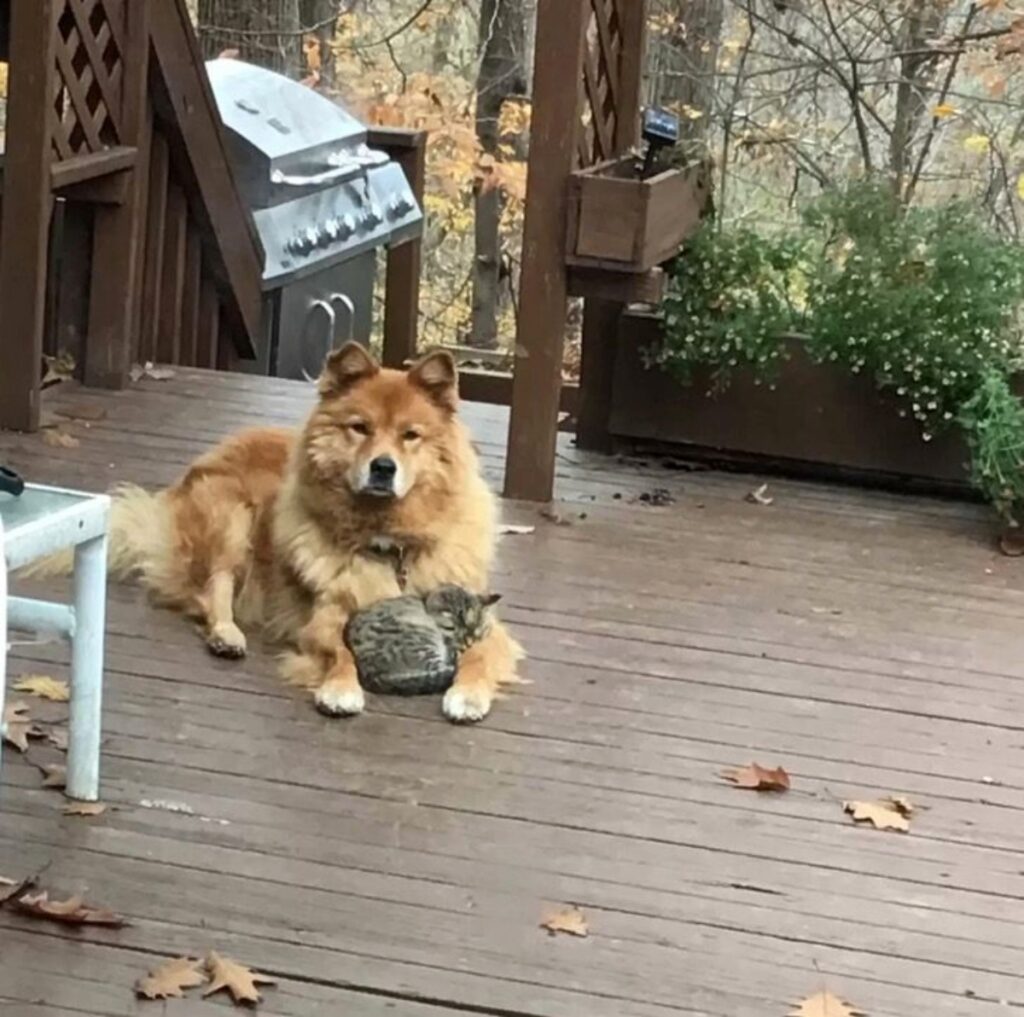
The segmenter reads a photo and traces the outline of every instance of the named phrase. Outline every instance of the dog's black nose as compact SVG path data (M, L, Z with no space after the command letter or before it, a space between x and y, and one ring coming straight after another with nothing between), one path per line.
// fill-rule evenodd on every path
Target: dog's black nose
M394 459L389 456L379 456L372 460L370 464L370 475L372 480L377 481L389 481L393 480L397 472L397 465Z

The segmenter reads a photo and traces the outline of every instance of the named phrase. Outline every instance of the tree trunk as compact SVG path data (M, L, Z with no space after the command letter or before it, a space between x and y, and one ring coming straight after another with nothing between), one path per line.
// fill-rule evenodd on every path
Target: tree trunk
M523 0L481 0L479 45L480 63L477 83L476 132L482 153L499 160L499 120L502 107L508 97L525 93L525 33ZM472 325L469 343L475 347L493 349L498 345L497 324L502 266L501 257L500 223L503 203L499 188L479 188L475 201L475 251L473 269Z
M299 0L199 0L198 11L199 32L205 57L211 58L226 50L237 50L241 59L296 77L303 70Z
M337 20L351 5L335 0L299 0L299 11L302 28L306 30L310 39L315 39L319 78L319 84L326 89L334 88L335 66L333 42Z
M943 14L937 3L933 2L910 8L905 18L899 43L904 55L900 57L900 78L896 93L896 108L890 141L889 164L894 193L902 198L907 188L907 176L910 168L913 142L934 88L934 83L929 80L937 59L926 52L927 44L936 37L943 24Z
M715 108L717 65L723 25L723 0L673 0L672 4L677 20L677 30L661 44L657 53L655 100L657 104L678 108L681 114L680 134L683 141L700 142L706 137Z

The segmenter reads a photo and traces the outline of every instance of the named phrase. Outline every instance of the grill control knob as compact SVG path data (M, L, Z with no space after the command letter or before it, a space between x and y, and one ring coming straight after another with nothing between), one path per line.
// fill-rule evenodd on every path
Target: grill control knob
M379 207L375 203L366 209L363 219L364 223L369 229L380 225L383 221L383 216Z
M413 210L413 204L407 195L400 193L392 197L389 207L389 212L393 218L399 218L404 216Z

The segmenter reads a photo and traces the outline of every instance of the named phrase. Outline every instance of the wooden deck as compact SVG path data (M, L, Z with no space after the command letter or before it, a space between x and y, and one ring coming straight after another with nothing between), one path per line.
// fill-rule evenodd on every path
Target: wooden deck
M150 608L132 588L111 588L103 788L110 811L98 819L64 818L59 793L41 789L39 772L9 750L0 789L0 873L14 877L48 866L43 880L53 891L81 891L131 918L125 930L69 932L0 910L0 1015L163 1014L164 1004L135 1002L131 983L162 957L215 948L277 978L260 1012L291 1017L434 1017L454 1013L541 1017L773 1017L824 986L871 1015L1001 1017L1024 999L1024 565L993 553L988 515L978 506L776 481L770 508L745 501L755 479L578 455L564 442L559 452L559 511L573 525L555 525L526 506L507 506L508 520L536 524L535 534L504 537L495 588L506 594L505 615L528 648L530 685L512 691L481 727L455 728L442 720L436 700L377 700L355 721L326 720L276 679L272 660L257 653L239 665L211 660L184 621ZM115 479L164 484L210 442L242 424L299 420L310 394L298 384L182 371L169 382L145 382L120 395L56 390L48 406L102 405L106 420L70 425L81 446L53 449L39 437L0 435L0 455L35 480L102 489ZM905 793L921 806L905 836L853 826L840 803ZM753 760L790 769L793 791L769 798L726 786L717 771ZM467 407L490 476L498 480L504 443L504 411ZM537 926L547 903L578 903L590 920L590 938L550 937ZM67 675L59 646L16 646L11 670ZM177 1017L224 1012L225 1000L193 997L165 1005ZM660 508L636 499L655 488L669 489L676 501Z

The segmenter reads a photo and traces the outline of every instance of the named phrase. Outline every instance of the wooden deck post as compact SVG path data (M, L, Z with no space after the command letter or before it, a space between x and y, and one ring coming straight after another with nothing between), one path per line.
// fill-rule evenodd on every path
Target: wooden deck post
M513 384L504 493L506 497L534 501L548 501L552 496L568 292L565 254L569 176L575 165L581 106L580 74L590 11L590 0L538 0L532 125Z
M609 426L620 318L625 308L624 303L603 299L586 299L582 327L580 397L577 418L577 448L608 453L612 445ZM617 5L622 36L618 72L617 109L612 157L626 152L638 142L640 105L646 34L646 0L625 0Z
M124 6L125 30L121 144L139 149L129 182L126 200L121 205L97 206L94 223L93 261L100 268L92 273L88 330L85 355L84 383L92 387L123 388L128 380L141 301L140 260L138 253L143 235L148 167L146 138L149 64L150 0L133 0Z
M10 74L6 132L7 140L4 173L4 206L0 250L0 427L35 431L39 422L39 400L45 307L49 226L52 208L50 116L54 70L54 0L10 0Z
M422 253L422 239L418 237L388 251L386 269L385 308L382 360L386 367L399 369L416 356L418 343L418 322ZM403 169L412 192L422 208L425 190L427 132L373 127L369 133L369 144L384 149Z

